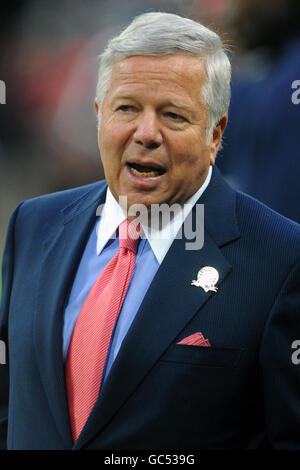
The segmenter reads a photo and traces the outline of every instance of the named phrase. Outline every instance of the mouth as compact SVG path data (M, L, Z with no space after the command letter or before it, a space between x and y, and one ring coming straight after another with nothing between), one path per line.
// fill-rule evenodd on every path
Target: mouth
M144 190L154 190L161 182L166 174L166 170L161 166L151 161L143 162L143 164L134 162L126 162L127 177L135 187Z
M127 163L127 167L132 174L138 177L153 178L158 177L164 174L165 170L157 165L150 163L146 165L143 165L135 163Z

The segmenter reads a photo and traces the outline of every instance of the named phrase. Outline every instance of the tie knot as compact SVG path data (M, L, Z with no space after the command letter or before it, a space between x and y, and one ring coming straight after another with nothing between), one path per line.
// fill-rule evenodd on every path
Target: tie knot
M135 253L136 253L137 247L139 241L140 235L140 225L136 223L133 221L125 220L120 224L119 229L119 244L120 248L124 248L134 252Z

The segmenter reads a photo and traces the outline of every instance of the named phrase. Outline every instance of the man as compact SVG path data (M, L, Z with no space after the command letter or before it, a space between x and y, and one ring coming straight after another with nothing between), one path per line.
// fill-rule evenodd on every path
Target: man
M111 41L102 56L95 106L99 124L99 148L107 181L27 201L19 205L11 218L3 261L3 294L1 310L1 339L7 344L9 353L9 397L3 392L2 419L3 441L8 420L7 447L11 449L254 449L262 448L300 449L300 371L292 356L299 331L299 264L300 228L251 198L232 190L224 181L214 164L227 121L230 79L230 65L219 37L198 23L171 14L149 13L137 17L127 29ZM204 243L196 249L188 244L189 232L180 229L192 220L196 239L200 230L198 204L204 204ZM152 208L160 204L180 208L168 222L152 226ZM1 384L8 383L8 365L1 368ZM131 238L122 232L128 218L132 221L129 230L134 229ZM135 212L136 206L147 209L148 222ZM170 228L168 238L162 235Z

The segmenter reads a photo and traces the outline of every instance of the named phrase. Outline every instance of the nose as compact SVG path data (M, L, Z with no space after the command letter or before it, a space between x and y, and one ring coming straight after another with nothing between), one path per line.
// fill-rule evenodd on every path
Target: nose
M146 111L138 118L137 126L133 136L134 140L136 143L145 147L148 149L155 149L161 146L163 140L159 125L159 123L155 112L150 111Z

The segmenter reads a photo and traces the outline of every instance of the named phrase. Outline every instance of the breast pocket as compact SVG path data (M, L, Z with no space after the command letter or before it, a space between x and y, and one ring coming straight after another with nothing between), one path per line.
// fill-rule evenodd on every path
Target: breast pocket
M186 345L172 344L161 358L161 362L172 362L176 363L189 364L206 367L235 367L238 363L242 352L240 349L230 348L209 347Z

